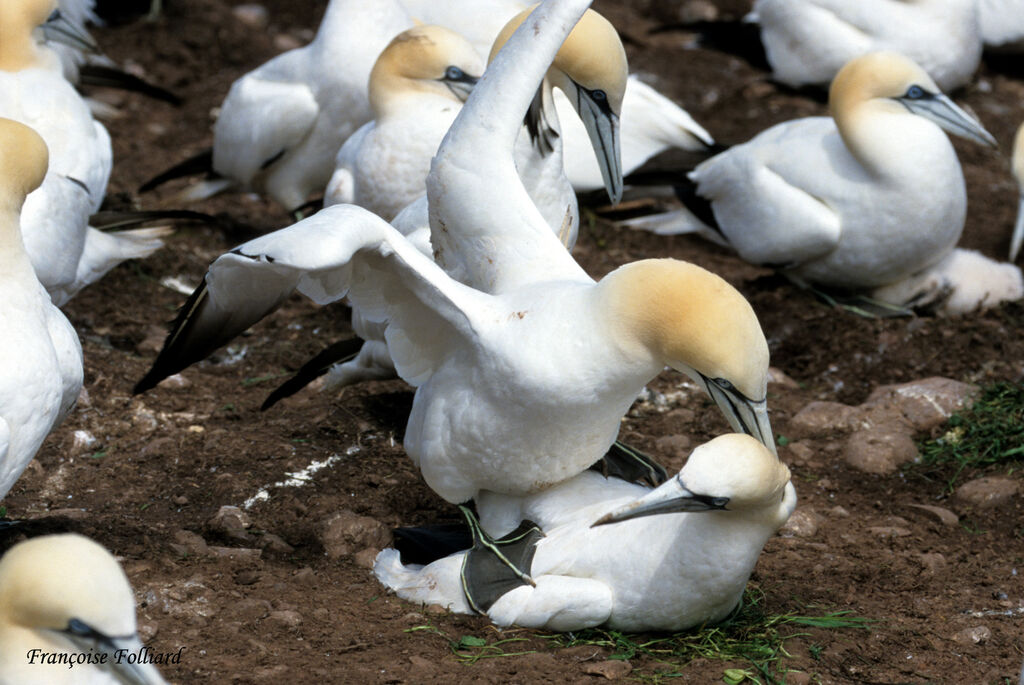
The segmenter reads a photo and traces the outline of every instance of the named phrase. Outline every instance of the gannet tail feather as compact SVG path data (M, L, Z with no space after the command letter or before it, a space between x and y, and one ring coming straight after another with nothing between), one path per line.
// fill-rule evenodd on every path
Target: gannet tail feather
M295 394L316 379L328 372L333 365L346 362L356 357L365 342L360 338L354 337L333 343L305 363L294 375L271 392L260 407L261 411L265 411L280 401Z
M175 106L180 106L183 102L182 98L168 90L115 67L87 62L79 66L79 83L86 86L109 87L134 92L138 92L150 98L166 102Z
M630 482L657 487L668 479L667 471L651 456L620 441L615 441L606 454L589 468L602 474L605 478L614 477Z
M464 521L458 523L445 523L413 527L402 527L393 530L395 548L400 553L402 563L424 565L458 552L469 550L474 545L471 531Z
M179 163L155 176L141 185L138 190L141 193L148 192L174 179L201 174L213 174L213 148L208 148Z

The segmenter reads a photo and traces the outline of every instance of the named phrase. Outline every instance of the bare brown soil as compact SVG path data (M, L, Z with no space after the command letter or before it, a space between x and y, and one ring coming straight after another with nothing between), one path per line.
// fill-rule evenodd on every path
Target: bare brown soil
M4 503L13 517L36 519L31 532L74 530L93 537L120 556L137 593L143 635L157 652L184 650L180 664L164 670L177 683L584 682L612 650L593 647L558 649L528 630L502 634L526 639L506 648L529 653L463 664L440 635L500 638L485 619L432 613L387 595L367 568L368 553L327 557L322 542L323 523L342 509L373 518L388 527L424 523L454 514L424 486L399 445L412 394L401 381L367 384L335 397L307 391L263 414L258 405L279 378L349 329L341 309L319 309L298 298L240 340L234 352L184 372L184 383L132 398L131 387L147 369L183 296L160 284L169 275L195 285L214 256L249 237L288 223L282 210L254 197L235 195L209 200L196 207L222 217L217 227L184 227L153 259L123 265L75 298L66 309L83 342L88 398L49 440ZM845 609L875 621L870 631L807 629L786 643L787 683L1002 683L1014 680L1022 659L1021 612L1024 600L1021 499L994 510L968 511L948 500L943 481L912 468L893 476L869 476L844 466L837 439L817 439L782 448L804 506L825 517L816 536L771 539L752 577L770 613ZM595 277L629 261L657 255L692 260L721 274L751 298L771 345L772 363L798 382L799 387L772 386L773 425L785 437L789 418L814 399L859 404L879 385L938 375L981 384L1024 376L1024 307L1018 304L961 319L927 318L868 321L826 307L781 280L699 240L626 231L598 219L583 229L576 255ZM266 32L248 28L234 18L228 0L174 0L156 24L136 23L95 31L107 54L184 95L187 104L177 109L130 95L113 97L123 115L109 124L116 148L111 203L159 205L175 190L139 199L133 191L141 181L210 143L212 115L233 79L280 51L281 39L308 40L325 3L312 0L266 0L271 22ZM631 63L684 106L722 142L739 142L777 121L825 111L819 103L780 90L741 60L713 51L686 48L685 33L647 34L659 19L672 19L673 2L599 3L624 34ZM963 244L999 258L1006 252L1016 199L1006 155L959 143L971 203ZM697 400L663 413L639 408L625 420L622 435L677 469L690 449L726 428L710 402ZM974 109L1005 150L1024 115L1024 83L983 69L959 99ZM234 535L209 522L223 505L239 506L267 485L271 497L249 509L253 527ZM748 668L748 662L696 659L681 671L686 682L719 682L726 667ZM334 454L343 457L299 488L273 487L289 473ZM910 504L939 504L961 514L961 525L949 528ZM636 657L629 677L654 677L668 667L649 657ZM682 378L666 372L651 386L662 393L676 390ZM980 643L954 639L963 631L983 626L992 634ZM95 435L96 445L75 445L76 430ZM181 531L199 533L216 553L202 553L202 543ZM719 5L738 14L746 4L739 1Z

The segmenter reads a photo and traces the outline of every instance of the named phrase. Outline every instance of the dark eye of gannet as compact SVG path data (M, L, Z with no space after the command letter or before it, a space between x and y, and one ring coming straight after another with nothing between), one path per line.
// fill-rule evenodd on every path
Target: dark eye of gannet
M926 95L926 91L918 85L911 85L908 89L904 97L911 99L923 99Z
M607 100L607 94L602 90L599 89L591 91L591 98L596 102L601 102Z
M724 378L714 378L714 383L724 390L730 391L735 389L732 383L728 380Z
M445 71L445 77L446 79L455 81L463 79L465 76L464 72L459 68L455 66L448 66Z

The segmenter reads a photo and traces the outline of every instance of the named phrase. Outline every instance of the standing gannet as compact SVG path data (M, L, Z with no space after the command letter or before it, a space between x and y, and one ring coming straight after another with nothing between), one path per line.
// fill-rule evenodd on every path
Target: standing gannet
M144 257L161 247L166 229L149 229L104 233L88 226L89 216L99 209L106 191L112 163L111 143L106 129L94 120L86 103L53 65L56 56L46 47L36 42L33 33L36 27L46 24L55 14L56 0L4 0L0 5L0 116L17 120L35 129L44 138L50 151L49 171L41 187L29 196L21 213L23 241L39 278L57 304L63 304L80 289L97 279L119 262L133 257Z
M621 151L623 173L629 173L660 152L673 147L695 151L706 151L714 142L710 135L684 110L635 76L629 76L622 100ZM534 5L517 0L448 0L441 2L430 0L400 0L411 16L426 22L447 26L471 40L482 54L487 55L498 33L514 17ZM606 185L607 180L600 167L600 158L595 158L589 138L589 132L573 114L572 96L556 89L553 98L562 126L566 176L577 191L596 190Z
M18 218L27 195L43 183L47 167L47 148L42 138L28 127L7 119L0 119L0 331L0 434L0 500L5 496L37 451L45 437L70 411L77 398L83 382L82 355L78 338L70 323L53 304L36 276L22 240Z
M368 90L374 119L357 130L342 146L335 160L336 167L325 191L324 204L358 204L390 222L397 213L425 192L424 181L430 166L430 160L483 69L483 64L473 47L458 34L440 26L423 26L405 31L392 40L378 58L370 74Z
M994 145L994 139L977 121L947 98L920 67L897 53L877 52L854 59L839 72L830 89L831 117L812 117L779 124L699 165L689 176L694 184L695 200L708 202L694 212L747 261L778 267L797 281L859 291L891 285L943 260L958 242L965 221L966 195L962 171L952 146L942 129L985 145Z
M0 685L158 685L166 682L149 660L154 654L145 650L137 633L134 595L126 575L112 555L96 542L77 534L60 534L34 538L15 545L0 560Z
M765 404L769 348L749 303L724 280L692 264L671 260L645 260L620 267L596 283L579 268L552 270L550 278L491 295L458 283L387 223L361 208L336 204L303 221L247 243L218 258L183 309L151 371L135 387L137 393L210 353L277 307L295 288L322 305L346 296L371 320L388 320L387 345L400 376L417 388L404 444L429 486L449 502L465 502L484 490L513 495L529 494L577 474L604 456L617 437L622 417L643 387L667 365L691 377L711 396L735 430L752 434L769 446L774 444ZM561 247L551 260L576 265Z
M1018 129L1014 141L1012 155L1012 172L1018 185L1019 195L1017 216L1011 240L1009 258L1011 262L1016 261L1021 245L1024 240L1024 123Z
M406 600L444 606L457 613L486 613L496 624L569 631L601 625L622 631L678 630L723 620L736 608L765 541L781 527L797 505L788 468L760 443L746 435L728 434L695 448L681 472L654 490L589 471L522 501L524 515L535 527L516 544L497 545L506 559L524 562L514 572L483 546L452 555L425 566L403 566L397 550L385 549L378 556L373 569L379 580Z
M869 52L883 50L900 52L919 64L942 90L950 91L969 82L980 61L982 45L978 14L978 0L821 0L757 0L745 20L759 24L767 58L772 67L774 79L789 86L827 85L847 61Z
M281 54L235 81L222 104L214 129L211 169L222 178L194 190L192 197L203 197L235 184L262 191L290 211L302 206L310 193L322 191L333 173L335 157L343 142L372 116L367 95L367 80L377 57L393 36L412 24L396 1L330 0L314 40L307 45Z

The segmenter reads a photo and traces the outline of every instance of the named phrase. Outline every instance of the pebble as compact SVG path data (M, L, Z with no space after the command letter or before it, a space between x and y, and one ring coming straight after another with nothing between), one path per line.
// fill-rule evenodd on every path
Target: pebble
M367 569L372 569L376 558L380 551L380 548L368 547L353 555L353 562L359 567Z
M970 481L960 486L955 493L956 500L965 505L969 505L984 509L997 507L1005 504L1020 492L1020 483L1015 479L1004 477L994 476L992 477L985 477Z
M77 430L73 432L72 449L76 454L90 449L96 445L98 441L92 433L86 430Z
M769 367L767 380L768 384L773 384L792 389L799 389L799 384L792 378L776 367Z
M788 451L791 456L791 462L800 465L804 465L814 457L814 451L810 446L803 442L790 442L783 450Z
M292 581L303 584L312 584L316 582L316 575L312 568L308 567L303 567L294 573Z
M795 510L786 523L780 529L779 534L784 537L788 537L811 538L816 534L824 518L812 509L807 507L802 507Z
M208 553L208 546L204 538L195 532L182 529L177 531L172 535L175 542L170 545L173 550L180 556L206 556Z
M287 34L278 34L273 37L274 48L281 52L287 51L302 47L302 43L296 38Z
M945 569L947 564L945 556L938 552L934 553L923 553L918 555L918 561L926 571L932 575L936 575Z
M267 9L261 5L255 4L244 4L235 6L231 11L237 20L249 28L257 31L265 29L269 21L269 15Z
M170 389L174 390L179 389L184 389L189 387L193 384L180 373L169 376L160 382L156 386L162 389Z
M907 504L908 507L912 507L928 513L935 517L941 524L948 526L956 526L960 518L955 513L945 508L932 505L911 504Z
M707 0L690 0L681 4L678 10L678 22L685 24L689 24L701 21L715 21L719 15L718 8Z
M360 516L349 510L343 510L323 522L320 527L319 538L327 556L332 559L348 556L371 547L381 549L391 544L391 530L375 519L365 516Z
M263 550L251 548L236 548L215 546L211 546L207 548L209 556L217 558L245 560L248 559L257 560L261 558Z
M584 674L603 677L609 680L614 680L625 677L630 674L632 670L632 666L629 661L623 660L604 660L606 661L588 663L584 664L582 668Z
M248 514L238 507L229 505L221 506L218 512L206 523L210 530L234 540L246 542L251 541L254 537L246 531L252 526L252 522Z
M265 620L268 623L276 624L288 628L296 628L303 622L303 618L300 613L294 610L278 610L270 613Z
M979 644L983 644L991 638L991 630L986 626L983 625L965 629L955 634L953 639L957 642L964 645Z
M945 423L953 413L971 404L978 393L978 387L943 377L931 377L902 384L881 386L875 389L862 406L863 408L884 407L899 413L914 431L926 431Z
M853 427L858 415L856 408L837 402L816 401L807 405L791 418L788 424L787 435L792 438L815 438L828 437L837 432L844 432L849 430Z
M294 552L295 548L287 543L283 538L271 533L265 533L259 538L259 543L262 548L275 552L285 554Z
M909 529L897 526L874 526L868 528L867 531L872 536L883 538L893 538L910 536L913 533Z
M238 572L234 577L235 584L246 586L255 584L260 578L260 572L253 570L244 570Z
M864 472L885 475L894 473L901 464L911 461L918 456L917 447L909 434L903 432L873 429L857 431L850 436L844 450L844 459L851 467Z
M270 602L266 600L253 597L247 597L232 603L228 603L225 611L230 617L240 619L246 622L251 622L262 619L268 616L272 610L272 606Z

